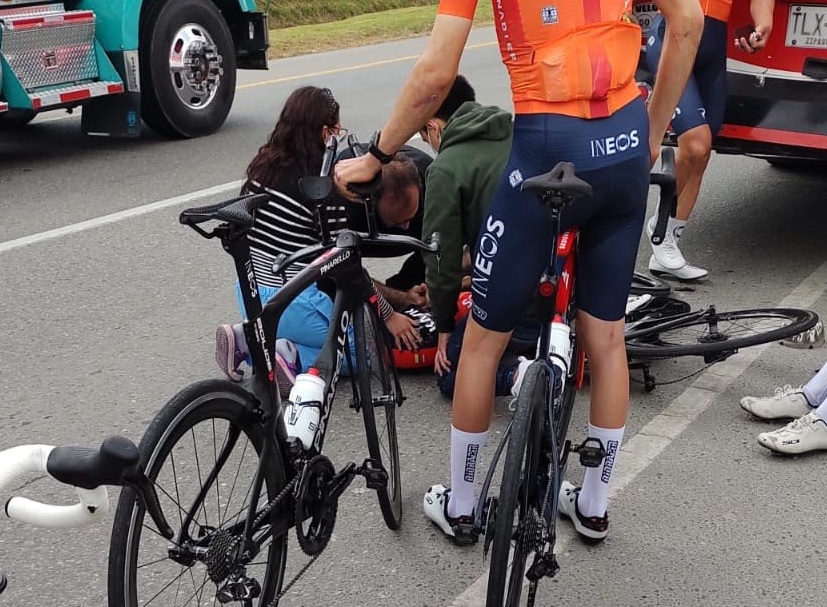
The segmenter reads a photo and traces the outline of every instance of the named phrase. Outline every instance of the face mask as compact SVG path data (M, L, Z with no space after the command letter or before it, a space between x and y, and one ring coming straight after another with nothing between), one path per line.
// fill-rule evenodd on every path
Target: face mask
M426 124L426 138L425 142L431 147L435 154L438 154L439 150L439 146L441 143L441 133L439 139L435 144L431 136L431 125ZM435 134L439 133L438 129L434 128Z

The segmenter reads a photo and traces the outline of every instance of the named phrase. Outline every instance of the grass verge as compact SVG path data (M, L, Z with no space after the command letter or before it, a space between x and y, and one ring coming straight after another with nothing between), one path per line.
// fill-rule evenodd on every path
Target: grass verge
M270 29L270 47L268 53L269 58L280 58L382 42L426 34L430 31L436 12L436 6L416 6L360 15L322 24L303 25L279 29ZM491 3L481 2L477 9L474 22L475 26L490 25L493 21Z

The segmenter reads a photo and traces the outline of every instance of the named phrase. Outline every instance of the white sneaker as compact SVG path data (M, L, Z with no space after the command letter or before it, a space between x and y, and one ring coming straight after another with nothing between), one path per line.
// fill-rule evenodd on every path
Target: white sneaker
M787 384L786 386L775 388L775 394L770 397L760 397L746 396L741 399L740 404L743 409L755 416L763 419L796 418L800 417L811 411L813 407L808 402L801 387L795 388Z
M571 520L578 534L590 540L602 540L606 538L608 534L608 517L606 512L602 517L584 517L580 512L577 505L577 501L581 488L576 486L568 481L563 481L558 497L558 509L561 515Z
M649 260L648 269L654 273L662 273L669 274L681 280L695 280L706 276L709 271L692 265L687 262L679 248L676 236L668 229L660 245L651 245L653 253ZM654 232L656 216L647 221L646 231L650 239Z
M816 346L824 343L825 339L824 334L824 326L820 319L812 328L808 330L781 341L781 345L793 348L802 349L812 349Z
M759 434L758 439L759 444L777 453L792 455L804 453L811 451L827 449L827 423L818 416L814 410L791 422L786 426L778 430Z
M625 311L625 315L628 315L637 310L647 305L653 298L653 296L649 294L643 294L639 295L628 295Z
M423 509L426 516L456 544L461 545L473 545L477 543L478 535L474 530L474 521L473 516L450 517L447 513L447 508L450 497L450 489L440 484L429 487L424 496L423 503Z

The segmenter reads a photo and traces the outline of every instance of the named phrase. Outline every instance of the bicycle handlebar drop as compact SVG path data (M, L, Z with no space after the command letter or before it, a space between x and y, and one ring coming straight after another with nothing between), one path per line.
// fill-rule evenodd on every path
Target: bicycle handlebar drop
M5 506L6 515L15 520L36 526L53 529L62 529L82 526L93 523L103 517L108 512L108 494L104 485L93 489L75 488L80 502L70 506L49 505L23 497L15 496L9 499ZM49 473L48 462L56 447L47 445L23 445L0 452L0 492L4 489L16 478L23 475Z
M113 436L103 441L99 448L69 447L58 447L47 445L23 445L0 451L0 495L18 477L28 474L48 474L57 481L75 488L79 502L70 506L52 505L17 496L11 497L5 505L5 512L10 518L39 527L61 529L83 526L101 519L108 512L108 498L107 485L128 487L136 491L161 531L168 539L175 535L164 518L153 486L146 477L139 463L138 448L125 437Z
M652 244L659 245L663 242L666 232L669 217L674 214L677 204L677 188L675 176L675 150L671 147L663 147L661 153L661 172L653 172L650 176L650 184L661 186L658 206L657 221L651 240Z

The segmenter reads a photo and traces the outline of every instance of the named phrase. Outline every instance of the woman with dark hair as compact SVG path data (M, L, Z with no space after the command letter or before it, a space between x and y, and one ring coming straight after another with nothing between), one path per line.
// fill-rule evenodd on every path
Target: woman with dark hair
M249 233L252 264L262 302L266 301L308 264L294 263L283 276L272 273L272 266L277 257L290 254L321 241L321 229L313 212L314 204L303 195L298 184L299 178L320 173L326 140L332 135L342 139L348 132L341 127L338 103L329 89L305 85L293 91L286 101L273 131L248 166L241 194L266 193L271 200L256 211L254 224ZM287 394L298 370L305 370L314 364L324 344L333 310L332 298L313 284L295 299L282 316L278 328L277 353L277 375L281 391ZM216 333L216 361L223 372L232 380L238 381L243 377L239 367L249 356L241 324L218 326ZM411 319L394 311L384 298L380 298L380 312L395 339L415 345L419 338L417 328ZM347 226L346 201L338 205L328 205L328 229L332 235ZM244 312L240 289L237 284L237 297L240 309Z

